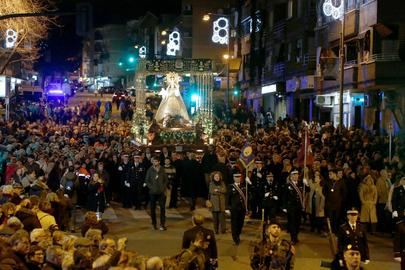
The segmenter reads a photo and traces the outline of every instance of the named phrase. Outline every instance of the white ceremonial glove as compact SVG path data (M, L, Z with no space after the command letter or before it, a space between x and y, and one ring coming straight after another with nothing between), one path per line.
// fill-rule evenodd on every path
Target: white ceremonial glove
M119 166L118 169L118 171L123 171L123 170L122 166Z
M126 187L130 187L130 183L126 181L125 180L124 184Z
M231 214L230 210L225 210L225 212L228 216L229 215Z
M278 196L273 196L274 201L275 200L278 200Z
M308 180L304 178L303 180L303 184L307 186L309 186Z
M365 260L364 263L366 265L370 263L370 260Z
M246 176L245 180L250 186L252 184L248 176L247 178Z
M265 197L268 197L270 194L270 192L266 192L268 193L265 193Z
M257 173L257 177L261 178L262 176L262 174L261 173Z
M287 209L283 209L281 210L285 213L287 213Z
M145 183L144 182L143 187L146 187L148 185Z
M397 211L393 211L392 216L394 218L398 217L398 212Z

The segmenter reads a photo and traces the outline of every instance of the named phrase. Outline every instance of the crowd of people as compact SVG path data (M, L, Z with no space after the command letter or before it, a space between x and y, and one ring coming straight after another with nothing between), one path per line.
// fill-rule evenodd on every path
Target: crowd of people
M231 124L218 123L219 128L214 137L215 144L207 147L203 152L193 150L177 151L169 145L159 149L139 146L130 135L130 122L110 119L110 115L100 117L100 103L85 103L73 109L60 108L56 110L38 109L35 114L29 113L27 118L0 122L0 170L1 176L0 269L106 269L113 266L130 267L140 269L188 269L215 269L217 265L216 243L214 247L215 234L227 233L226 218L230 214L232 239L235 245L240 245L246 215L253 219L262 219L264 224L263 235L254 252L251 265L253 269L294 269L295 245L299 244L300 224L309 221L310 230L324 236L328 232L326 219L330 220L332 232L338 236L337 267L344 267L349 258L347 254L359 252L361 260L367 263L371 259L368 254L366 234L380 232L389 236L395 231L395 223L403 219L405 212L405 179L402 161L395 154L391 161L387 157L388 143L385 138L360 129L337 129L329 124L307 123L287 118L265 126L252 121L245 123L235 121ZM99 217L112 200L121 203L123 208L150 209L152 229L166 231L165 207L178 208L180 196L189 199L190 214L197 206L197 198L203 198L213 217L213 230L196 230L184 245L181 253L170 258L146 257L125 249L125 238L115 241L107 236L108 227ZM77 207L88 210L85 221L81 226L81 238L75 235L76 227L74 214ZM240 157L247 144L256 158L249 164L241 164ZM290 240L280 239L281 217L286 217ZM192 216L197 229L202 224L201 217ZM157 204L160 210L159 227L156 216Z

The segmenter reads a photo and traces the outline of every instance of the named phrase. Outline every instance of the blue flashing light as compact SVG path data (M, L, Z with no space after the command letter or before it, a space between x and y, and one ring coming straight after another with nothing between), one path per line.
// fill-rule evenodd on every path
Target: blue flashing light
M129 57L129 59L128 59L130 63L132 63L136 60L135 59L134 57Z
M237 96L238 95L238 91L236 90L234 90L233 93L234 96Z
M124 64L121 62L119 62L118 65L121 66Z

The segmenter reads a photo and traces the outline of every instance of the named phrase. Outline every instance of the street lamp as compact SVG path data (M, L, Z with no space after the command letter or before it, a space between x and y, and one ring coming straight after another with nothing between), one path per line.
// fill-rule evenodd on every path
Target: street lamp
M214 15L219 17L217 20L213 21L213 29L212 42L222 44L227 44L227 54L223 55L223 57L227 62L227 85L226 92L225 97L226 95L225 103L226 101L226 107L229 108L229 100L230 80L230 76L229 72L230 68L229 58L231 58L230 53L230 33L231 29L230 24L230 19L231 15L226 14L222 14L208 13L203 16L203 21L210 21L210 15Z
M341 26L339 56L340 61L339 66L340 67L339 74L339 129L342 133L343 125L343 103L344 81L344 68L345 52L344 48L345 26L345 0L325 0L323 4L323 12L327 17L331 16L335 19L341 19Z

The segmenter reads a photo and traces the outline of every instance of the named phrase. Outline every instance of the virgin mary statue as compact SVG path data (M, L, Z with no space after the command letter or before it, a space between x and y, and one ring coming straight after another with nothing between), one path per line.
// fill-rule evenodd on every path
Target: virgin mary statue
M180 93L179 88L179 84L180 78L178 74L173 72L169 72L166 77L167 81L167 89L160 92L160 95L162 95L162 100L156 113L155 119L157 123L162 124L165 126L164 122L173 117L180 117L185 124L190 122L190 119L187 110Z

